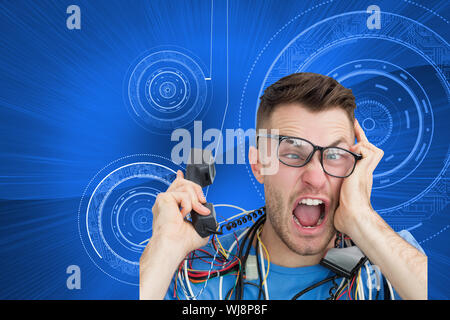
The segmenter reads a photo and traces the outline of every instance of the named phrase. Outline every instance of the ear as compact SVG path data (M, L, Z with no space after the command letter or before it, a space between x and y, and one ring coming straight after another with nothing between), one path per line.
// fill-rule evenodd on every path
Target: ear
M249 151L249 160L252 171L257 181L262 184L264 183L264 176L262 173L262 165L260 161L257 148L253 146L250 146Z

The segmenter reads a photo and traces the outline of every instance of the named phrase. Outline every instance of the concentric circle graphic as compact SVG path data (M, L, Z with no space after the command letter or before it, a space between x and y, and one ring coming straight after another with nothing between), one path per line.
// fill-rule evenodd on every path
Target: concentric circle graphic
M379 213L386 215L400 215L411 211L416 213L419 220L434 212L420 209L420 201L429 202L424 196L431 190L446 172L449 164L448 143L443 137L447 128L445 113L450 96L447 74L443 70L446 64L445 57L450 56L450 47L444 39L423 24L403 16L381 11L381 29L369 29L366 22L368 15L365 11L345 13L322 20L298 34L280 51L265 72L264 76L258 80L252 73L260 75L258 64L265 64L260 52L249 75L242 95L238 125L255 123L259 98L267 87L282 77L297 72L314 72L331 76L353 91L357 105L356 116L372 143L384 150L385 154L374 173L372 204ZM258 193L263 197L262 186L253 182ZM249 169L250 180L255 181ZM250 104L254 110L248 111Z
M401 67L384 61L372 60L352 61L328 73L345 86L351 88L357 97L364 97L362 101L357 100L357 108L355 115L363 125L367 136L371 142L385 151L384 161L380 163L377 170L374 174L374 189L387 187L396 184L414 172L426 156L428 149L431 144L434 126L432 109L428 107L430 103L429 98L421 86L414 77ZM398 141L400 133L409 138ZM402 143L402 151L398 151L398 143ZM398 134L392 135L393 130Z
M392 117L390 112L388 108L376 100L368 99L364 99L356 102L358 108L356 112L357 113L356 117L361 121L361 125L367 136L370 136L371 140L370 139L371 143L378 147L380 147L388 140L392 133L393 125Z
M176 176L176 170L181 168L173 163L168 159L154 155L146 154L144 155L134 155L122 158L113 162L98 172L88 185L81 200L78 215L78 224L80 236L84 247L89 256L96 266L105 273L115 279L128 284L138 285L139 267L139 260L147 241L152 235L152 208L158 193L164 192Z
M146 53L135 63L131 66L125 81L125 98L130 114L137 123L153 133L164 134L170 133L173 129L189 125L195 120L201 118L208 108L212 93L210 81L206 81L201 61L185 49L177 47L169 47L167 48L158 48Z

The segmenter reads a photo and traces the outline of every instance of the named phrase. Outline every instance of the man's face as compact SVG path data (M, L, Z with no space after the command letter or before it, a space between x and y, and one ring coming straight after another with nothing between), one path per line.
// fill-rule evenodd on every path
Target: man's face
M336 232L333 222L334 212L338 205L340 190L343 179L330 176L323 171L320 161L320 154L318 150L308 164L302 167L291 167L279 162L279 168L275 174L263 176L263 180L265 192L268 221L279 238L292 251L301 255L315 255L325 250ZM316 145L324 147L331 145L347 149L354 143L354 132L349 119L344 110L336 108L321 112L312 113L299 104L288 104L277 107L272 114L267 124L268 129L278 129L280 135L297 137L305 139ZM268 144L277 143L276 139L267 139ZM270 157L271 161L278 161L276 155Z

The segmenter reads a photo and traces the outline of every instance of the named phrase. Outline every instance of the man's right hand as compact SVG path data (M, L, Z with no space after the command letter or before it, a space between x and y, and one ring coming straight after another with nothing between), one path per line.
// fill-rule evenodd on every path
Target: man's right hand
M207 244L209 237L202 238L195 230L191 223L185 220L186 215L193 210L202 215L207 215L211 212L203 205L206 201L201 187L193 182L185 179L183 173L179 170L176 178L165 192L158 194L154 205L152 209L153 213L153 226L152 236L147 245L140 259L140 299L160 299L164 298L169 286L171 280L178 267L186 255L190 252Z
M193 210L202 215L208 215L211 211L202 204L207 202L200 185L185 179L182 171L178 170L176 178L169 187L166 192L158 194L156 201L152 209L153 215L153 233L152 238L156 237L161 238L174 243L181 248L184 248L186 254L207 244L209 237L201 238L193 227L191 223L185 220L186 215Z

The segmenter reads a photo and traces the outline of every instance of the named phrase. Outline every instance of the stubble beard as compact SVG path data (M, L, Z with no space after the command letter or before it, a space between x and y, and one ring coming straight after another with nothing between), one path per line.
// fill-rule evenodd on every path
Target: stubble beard
M336 206L330 208L328 215L328 219L326 227L328 231L322 236L318 244L313 244L311 239L306 238L298 239L294 239L292 234L290 234L288 225L290 221L292 213L289 206L295 199L288 199L288 203L284 203L284 198L282 193L268 183L266 181L265 186L266 210L268 222L269 222L280 240L292 251L299 255L307 256L312 255L316 255L325 251L331 240L337 232L334 226L332 217L334 216L334 211Z

